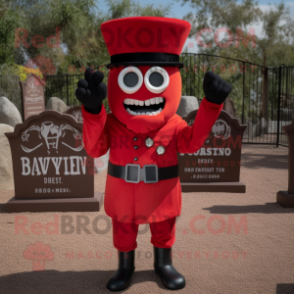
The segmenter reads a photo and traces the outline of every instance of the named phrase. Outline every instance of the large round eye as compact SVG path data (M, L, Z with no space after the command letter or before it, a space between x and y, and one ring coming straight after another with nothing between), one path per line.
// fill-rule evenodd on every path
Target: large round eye
M129 66L129 67L124 68L120 73L118 77L118 83L121 89L126 93L131 94L135 92L142 86L143 80L143 76L141 72L138 68L133 66Z
M158 66L154 66L149 69L146 73L144 78L144 82L148 90L154 93L160 93L162 92L168 87L169 83L169 76L167 72L164 68Z

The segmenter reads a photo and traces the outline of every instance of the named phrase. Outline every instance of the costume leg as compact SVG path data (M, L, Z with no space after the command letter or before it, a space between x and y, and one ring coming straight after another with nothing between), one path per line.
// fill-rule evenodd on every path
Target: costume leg
M172 258L171 254L173 249L171 248L175 241L175 222L176 218L172 218L165 221L150 224L150 228L152 236L151 238L151 242L154 246L154 266L156 274L160 277L162 281L166 288L173 290L181 289L185 287L185 278L179 273L175 269L172 264Z
M175 241L175 224L176 218L171 218L164 221L152 223L150 223L151 238L151 242L155 247L164 248L171 248Z
M138 231L138 225L134 223L127 223L116 221L113 217L112 221L113 231L113 244L116 249L122 252L126 252L131 251L137 248L137 244L136 240Z
M130 283L133 273L135 269L134 263L135 255L135 249L137 246L136 239L138 231L138 226L134 223L123 223L116 220L112 218L113 230L113 243L115 248L118 249L118 255L119 259L118 264L118 269L108 282L106 287L111 291L120 291L128 287Z

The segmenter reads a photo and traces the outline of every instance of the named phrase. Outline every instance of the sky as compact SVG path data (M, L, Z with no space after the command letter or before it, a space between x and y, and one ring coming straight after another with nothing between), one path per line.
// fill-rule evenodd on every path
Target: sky
M155 8L159 5L166 6L170 6L170 12L168 17L177 18L183 18L187 14L192 11L192 9L189 3L181 4L181 1L171 0L137 0L137 2L147 4L154 4ZM188 52L193 53L197 53L199 47L196 41L195 37L191 38L188 38L185 43L183 50L188 47ZM270 6L271 5L280 3L282 1L270 0L261 0L257 2L261 10L264 11L269 10ZM260 24L256 23L254 26L256 36L262 37L262 27ZM98 3L100 11L107 11L108 9L105 1L100 0ZM294 16L294 0L290 1L284 1L284 3L288 5L290 11ZM219 36L221 40L225 35L225 33L221 33ZM245 31L244 34L248 34Z
M136 0L145 4L154 4L155 6L160 5L167 6L171 6L169 17L180 18L181 18L185 15L191 12L191 7L189 3L186 3L186 4L182 6L180 1L172 0L146 0L140 1ZM279 2L281 1L269 0L259 0L261 1L257 1L260 6L265 8L266 9L269 4L281 3ZM104 1L100 0L99 3L99 9L103 11L107 11L108 8ZM284 1L284 3L290 3L294 6L294 2L293 0L291 1ZM293 11L294 13L294 8Z

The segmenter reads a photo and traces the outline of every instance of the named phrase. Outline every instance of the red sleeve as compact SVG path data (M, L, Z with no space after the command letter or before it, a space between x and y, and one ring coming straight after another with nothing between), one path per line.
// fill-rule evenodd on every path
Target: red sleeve
M195 120L192 126L187 125L186 121L182 120L178 128L177 139L177 148L178 152L183 153L194 153L198 151L202 146L206 140L223 107L223 104L217 104L210 102L204 97L197 112Z
M105 154L108 150L110 145L109 136L107 130L105 126L107 117L106 111L103 104L99 114L94 114L90 113L85 110L82 104L83 128L83 141L87 154L92 157L96 158L101 156Z

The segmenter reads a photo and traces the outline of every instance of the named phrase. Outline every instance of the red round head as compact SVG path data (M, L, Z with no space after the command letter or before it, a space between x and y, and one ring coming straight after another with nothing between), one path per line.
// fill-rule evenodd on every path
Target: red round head
M108 81L108 99L110 108L113 114L120 122L124 124L130 129L136 132L144 133L159 128L169 119L175 114L179 104L181 96L181 78L179 68L171 66L148 66L142 66L114 67L110 69Z
M107 46L108 51L111 57L110 70L108 82L108 96L110 108L115 117L124 124L131 130L144 133L160 127L170 118L175 114L179 104L181 95L181 79L179 69L182 65L179 61L179 56L189 33L191 28L190 23L184 20L161 17L129 17L107 21L101 25L101 31Z

